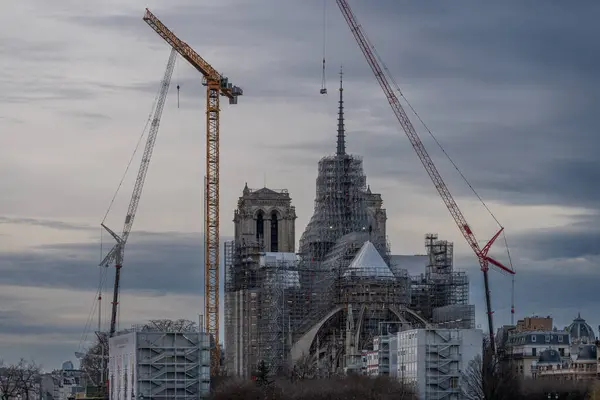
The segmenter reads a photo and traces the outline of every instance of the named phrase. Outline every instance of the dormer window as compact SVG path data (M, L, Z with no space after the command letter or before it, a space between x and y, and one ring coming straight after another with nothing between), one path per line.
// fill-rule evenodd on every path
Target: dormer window
M561 343L563 342L563 335L558 335L558 342Z
M535 343L537 338L536 335L531 335L531 342L534 342Z
M550 339L550 335L546 335L545 338L546 343L549 343L551 338Z

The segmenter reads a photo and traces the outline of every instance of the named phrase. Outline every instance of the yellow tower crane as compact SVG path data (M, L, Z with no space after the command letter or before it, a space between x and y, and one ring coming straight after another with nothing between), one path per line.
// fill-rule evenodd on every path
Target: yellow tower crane
M151 27L174 49L195 68L203 75L203 84L206 88L206 169L205 192L205 323L207 332L213 336L215 346L211 354L211 374L218 373L220 362L219 333L219 257L220 253L219 236L219 104L219 95L227 97L230 104L237 104L237 97L244 94L242 89L228 82L228 79L218 72L186 43L181 40L162 23L150 10L146 9L143 19Z

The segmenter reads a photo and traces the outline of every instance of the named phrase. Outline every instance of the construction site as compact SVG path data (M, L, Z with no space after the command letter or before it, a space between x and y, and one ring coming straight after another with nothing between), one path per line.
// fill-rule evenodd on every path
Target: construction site
M255 190L245 187L234 212L235 240L225 244L225 366L228 373L239 376L251 377L259 361L264 361L276 371L286 370L302 356L319 365L320 373L331 374L351 367L347 335L353 337L352 350L371 349L375 337L405 329L432 326L471 329L475 327L474 305L469 305L469 280L464 272L455 271L453 267L453 243L439 239L436 234L425 234L424 256L398 257L391 253L386 234L386 214L381 194L373 193L368 185L361 158L346 153L344 117L343 88L340 79L336 155L323 157L318 164L314 212L300 239L298 251L294 249L295 211L288 191L265 188ZM413 262L405 257L416 257L424 272L411 277L402 262Z
M296 246L296 209L288 189L243 187L233 214L234 240L220 246L219 149L220 97L226 97L233 106L245 92L222 75L147 9L143 19L172 49L150 120L147 140L122 232L118 234L102 223L103 228L116 240L114 246L101 263L102 267L115 266L109 339L109 385L112 399L154 398L158 399L204 397L209 391L209 376L224 375L252 378L260 362L266 365L272 375L289 374L298 365L310 366L310 375L316 377L365 371L366 354L379 349L393 335L416 330L440 330L433 340L451 341L464 335L451 333L475 329L475 306L469 302L469 279L466 273L454 269L454 245L432 233L423 232L424 246L420 255L394 254L386 231L387 215L382 195L373 191L367 181L362 157L347 153L345 114L344 97L344 75L341 69L335 99L338 103L337 122L332 121L331 137L332 155L325 156L318 162L313 213ZM206 89L206 157L204 187L204 308L197 313L202 316L197 328L183 332L130 329L121 332L117 328L120 281L126 243L132 229L158 130L177 55L181 56L199 72ZM488 274L489 264L512 276L515 271L487 255L491 246L503 232L503 227L482 248L435 166L396 95L401 89L391 86L389 71L380 65L361 26L345 0L337 0L337 4L409 141L458 227L480 264L484 277L488 335L495 344ZM434 384L438 399L457 391L448 382ZM224 332L220 332L220 291L224 293ZM438 368L437 382L440 374L459 379ZM218 278L223 267L224 282ZM323 85L320 94L328 94Z

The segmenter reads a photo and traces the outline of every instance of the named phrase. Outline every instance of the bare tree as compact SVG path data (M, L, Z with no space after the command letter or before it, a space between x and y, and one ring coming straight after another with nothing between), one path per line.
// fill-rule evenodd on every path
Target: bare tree
M18 389L22 399L29 400L32 398L38 398L41 379L41 367L33 361L26 361L22 358L16 367L16 378Z
M594 381L580 380L559 380L551 378L539 378L537 379L530 379L524 382L520 399L525 400L538 400L552 398L575 400L594 400L593 393L593 387Z
M462 389L466 398L470 400L510 400L519 398L520 394L519 380L512 368L501 362L493 352L488 340L484 340L482 354L470 361L462 377Z
M15 365L5 366L3 361L0 361L0 395L3 400L8 400L16 397L19 393L19 386L18 382L19 376L17 368Z
M316 368L309 355L302 355L296 362L293 367L291 377L292 381L299 380L310 379L315 378Z
M156 330L160 331L177 332L198 332L197 324L192 321L184 319L173 320L167 319L157 319L155 320L151 320L141 329L146 330Z
M95 334L97 338L95 342L87 351L85 355L81 360L81 368L88 380L89 378L95 386L104 386L103 377L105 381L108 376L108 364L107 360L109 352L108 339L108 334L105 332L99 332Z
M416 400L417 398L411 388L394 379L387 377L372 378L364 376L354 376L336 377L328 379L316 379L291 382L284 380L275 382L269 386L260 386L253 382L233 380L218 388L213 394L213 400L227 399L260 400L343 400L351 399L372 400Z
M0 396L2 400L8 400L19 396L25 400L29 400L32 398L37 398L39 393L40 374L40 366L33 361L29 362L22 359L16 364L6 366L0 360Z

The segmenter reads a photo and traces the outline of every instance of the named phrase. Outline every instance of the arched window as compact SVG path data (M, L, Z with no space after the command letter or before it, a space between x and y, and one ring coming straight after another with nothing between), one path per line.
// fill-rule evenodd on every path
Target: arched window
M256 237L257 241L261 241L264 237L264 215L263 211L259 211L256 218Z
M277 214L274 210L271 215L271 252L278 252L278 218Z

